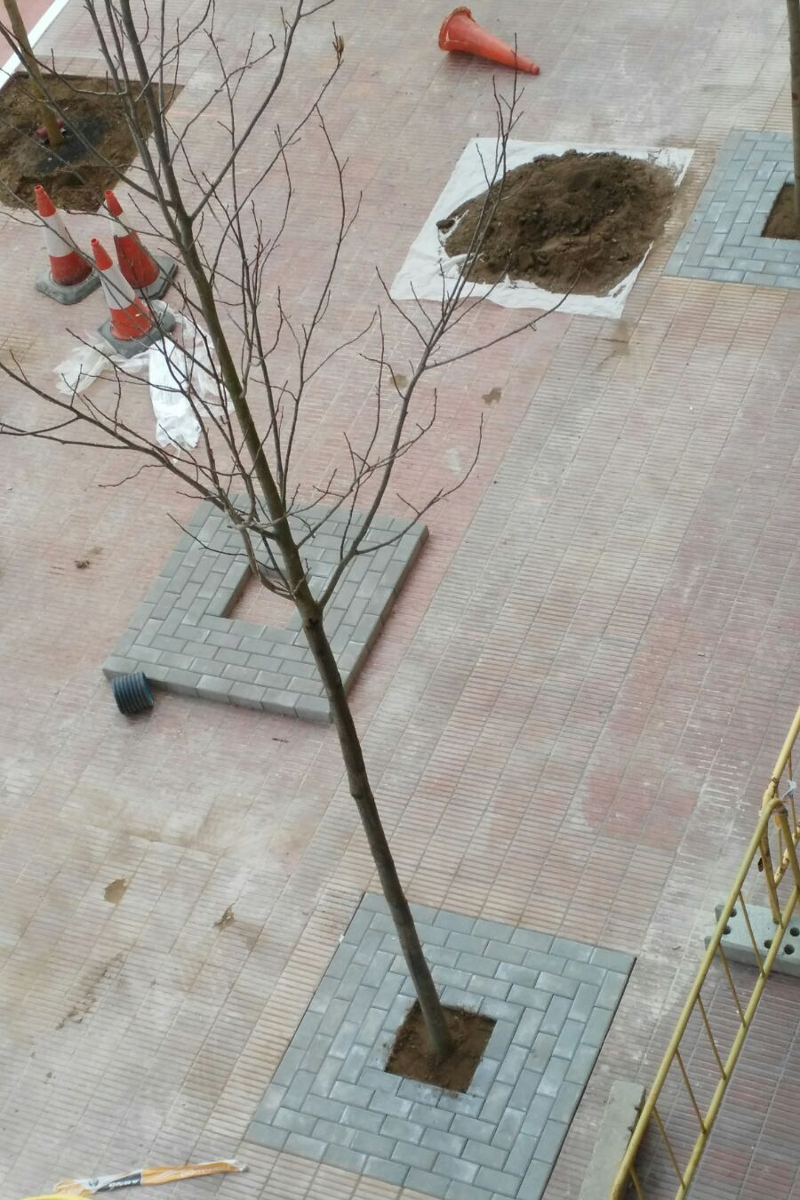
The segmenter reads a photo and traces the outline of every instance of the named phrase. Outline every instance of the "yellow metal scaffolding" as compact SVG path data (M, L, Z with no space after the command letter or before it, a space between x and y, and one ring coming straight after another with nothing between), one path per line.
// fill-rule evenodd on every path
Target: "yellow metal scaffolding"
M800 869L796 849L799 833L795 809L792 754L800 729L800 713L798 709L763 798L759 820L712 936L633 1133L608 1200L623 1200L631 1184L639 1200L646 1200L646 1191L635 1161L647 1131L654 1128L663 1145L676 1182L675 1200L684 1200L706 1146L767 981L800 897ZM692 1018L697 1016L708 1039L719 1077L710 1099L702 1103L681 1044ZM733 913L741 912L753 947L756 974L748 996L737 989L722 943ZM738 1025L731 1045L724 1049L714 1033L701 990L716 962L730 993ZM658 1106L669 1075L684 1091L698 1131L686 1158L667 1129L668 1121ZM758 947L744 894L765 893L776 928L768 946ZM780 885L787 875L792 889L781 903Z

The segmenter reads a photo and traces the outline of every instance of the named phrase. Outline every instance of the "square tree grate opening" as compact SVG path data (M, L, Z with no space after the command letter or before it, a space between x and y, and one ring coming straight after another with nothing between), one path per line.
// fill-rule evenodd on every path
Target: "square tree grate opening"
M762 232L765 238L782 239L798 241L800 237L800 231L794 209L794 199L795 189L793 181L782 185L768 216Z
M457 1092L466 1092L488 1043L495 1024L493 1019L462 1009L446 1008L445 1012L455 1049L446 1061L438 1062L431 1055L426 1027L419 1003L415 1001L398 1031L386 1067L387 1072Z

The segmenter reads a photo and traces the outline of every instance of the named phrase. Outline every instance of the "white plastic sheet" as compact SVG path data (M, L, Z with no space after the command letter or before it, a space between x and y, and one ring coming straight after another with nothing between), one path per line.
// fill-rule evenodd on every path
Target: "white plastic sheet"
M195 448L200 440L201 426L195 411L221 403L211 365L205 332L183 314L169 310L165 302L153 301L153 309L159 316L169 312L175 322L172 335L152 345L136 356L124 358L115 354L105 342L80 346L55 368L57 390L65 395L82 394L114 364L128 373L149 378L151 402L156 423L156 439L162 447ZM183 347L171 339L180 332ZM188 400L191 394L195 406Z
M494 138L474 138L469 142L394 280L390 292L393 299L402 300L415 298L441 301L444 289L449 293L457 282L463 256L448 257L444 252L437 224L461 204L485 191L494 168L497 142ZM639 264L605 296L553 294L529 282L506 279L497 284L467 283L462 293L464 298L490 295L491 301L503 307L549 309L561 300L560 311L611 318L621 317L626 300L651 247L649 247ZM583 153L616 152L634 158L647 159L671 171L677 187L683 179L693 154L693 150L669 148L654 149L559 143L536 143L510 139L507 145L507 168L511 170L545 154L561 155L571 149Z

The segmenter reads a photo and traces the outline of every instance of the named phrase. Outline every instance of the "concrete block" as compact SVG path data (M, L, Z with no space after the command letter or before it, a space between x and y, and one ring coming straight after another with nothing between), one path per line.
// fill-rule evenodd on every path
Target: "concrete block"
M267 1148L278 1150L282 1150L288 1137L288 1131L270 1124L262 1124L255 1122L248 1128L247 1139Z
M396 1146L396 1140L390 1137L364 1131L358 1131L354 1136L351 1144L354 1149L376 1157L390 1159Z
M334 1143L328 1143L324 1156L325 1162L339 1168L358 1174L364 1170L367 1160L367 1155L358 1152L353 1148Z
M555 1056L550 1058L539 1083L537 1090L538 1094L555 1097L565 1079L570 1063L570 1059Z
M326 1143L318 1139L306 1136L294 1132L289 1134L284 1147L286 1153L294 1154L317 1161L323 1160L327 1147Z
M437 1157L436 1152L420 1145L401 1141L396 1144L391 1156L392 1160L400 1162L426 1170L432 1169Z
M548 935L535 931L519 928L513 932L510 940L512 945L520 946L528 950L539 951L545 953L549 951L552 945L553 939L552 935Z
M460 1155L464 1147L466 1138L455 1133L440 1129L427 1127L424 1131L421 1142L422 1146L440 1153L456 1156ZM436 1112L435 1108L430 1111Z
M272 1119L273 1124L287 1133L294 1132L307 1136L311 1134L315 1125L315 1118L311 1116L284 1107L279 1110Z
M461 1158L446 1154L438 1154L432 1167L435 1173L444 1175L450 1181L455 1180L459 1182L468 1184L474 1180L479 1169L478 1164L469 1162Z
M740 909L731 918L727 927L729 931L723 935L722 944L725 955L729 960L757 967L757 963L752 944L743 915ZM796 923L792 923L786 933L772 969L776 973L800 977L800 918ZM747 911L763 962L769 950L777 930L767 906L747 905ZM720 904L715 911L717 921L723 908ZM713 929L705 938L705 945L709 945Z
M515 1107L509 1106L500 1118L491 1144L501 1149L511 1150L517 1140L526 1112ZM506 1170L510 1169L506 1162Z
M581 1038L586 1026L585 1021L567 1020L563 1026L553 1049L553 1055L571 1060L580 1043Z
M521 1134L538 1139L546 1125L555 1102L555 1097L537 1094L530 1105L521 1126Z
M520 1184L517 1194L517 1200L540 1200L543 1194L552 1169L552 1165L541 1161L533 1160Z
M498 1171L490 1167L481 1167L474 1179L479 1187L489 1188L498 1196L516 1196L521 1181L516 1175L509 1175L504 1171Z
M378 1157L368 1157L363 1172L368 1175L398 1186L402 1185L407 1176L409 1169L405 1164L394 1162Z
M405 1179L405 1187L444 1200L450 1180L442 1175L411 1167Z
M568 1127L566 1123L556 1121L551 1118L547 1123L538 1141L534 1151L534 1158L553 1164L557 1158L567 1132Z

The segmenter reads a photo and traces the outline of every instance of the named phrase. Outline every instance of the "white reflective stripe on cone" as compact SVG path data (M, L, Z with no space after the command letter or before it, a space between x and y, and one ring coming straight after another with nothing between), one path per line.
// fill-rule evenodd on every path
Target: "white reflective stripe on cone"
M59 258L77 252L77 248L70 240L60 214L56 212L50 216L41 218L44 223L45 242L48 255L53 258Z
M102 288L107 302L110 309L125 309L135 302L135 292L115 264L105 270L99 271Z

